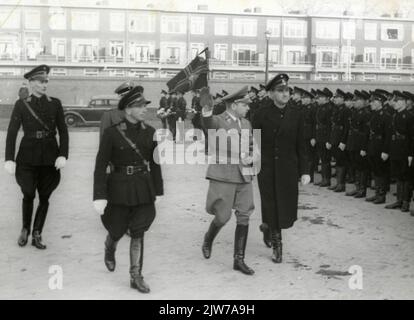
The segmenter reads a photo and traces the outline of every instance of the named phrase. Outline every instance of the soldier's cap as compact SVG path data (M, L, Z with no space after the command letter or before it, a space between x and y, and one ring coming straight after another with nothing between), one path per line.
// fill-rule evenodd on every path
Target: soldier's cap
M291 87L289 87L289 91L290 95L292 95L294 91L295 90Z
M346 93L340 89L338 88L336 91L334 96L337 97L341 97L345 99Z
M377 93L378 93L384 96L388 96L392 95L391 93L383 89L375 89L374 92Z
M163 88L161 91L161 94L167 94L167 90L166 92Z
M333 94L328 88L324 88L323 90L317 89L317 96L323 96L329 98L330 98L334 95Z
M308 91L301 88L302 94L302 98L311 98L311 99L315 98L315 95L312 93Z
M403 94L407 96L408 98L408 100L410 100L414 101L414 95L411 93L407 91L403 91Z
M37 66L30 71L24 74L24 78L30 80L46 80L50 71L50 67L47 65L44 64Z
M393 90L393 95L395 99L400 99L409 100L410 98L405 94L404 93L397 90L395 90L394 92Z
M387 99L384 95L378 92L374 91L372 91L371 94L370 100L372 101L377 100L382 102L382 103L386 101Z
M224 90L222 90L222 94L223 96L227 96L228 94L228 92Z
M316 90L312 88L310 91L310 93L314 96L318 95L317 94L317 91Z
M256 94L260 91L259 90L253 86L251 86L250 89L249 93L250 92L252 92Z
M140 87L136 86L126 93L120 100L118 104L118 108L119 110L123 110L128 107L134 103L138 102L138 106L145 105L146 105L152 102L147 100L146 100L142 93Z
M216 93L215 98L214 96L215 99L222 98L223 98L223 95L219 94L221 93Z
M370 96L370 94L364 90L358 91L360 90L355 90L354 93L355 99L360 99L369 100Z
M259 91L266 90L267 90L266 87L266 85L260 84L259 85L259 89L260 87Z
M266 91L271 91L275 88L280 87L288 87L288 83L289 77L287 74L278 74L267 83L265 87Z
M134 87L134 83L131 81L126 81L116 88L114 91L116 94L120 95L124 94L130 90Z
M349 92L347 92L345 96L345 100L353 100L354 98L354 97L353 93Z
M303 93L302 89L296 86L295 87L294 85L293 90L294 93L303 94Z
M250 97L248 95L248 86L244 86L239 90L235 92L224 97L223 97L222 101L226 102L227 103L233 103L231 102L238 103L236 102L250 103L251 101Z

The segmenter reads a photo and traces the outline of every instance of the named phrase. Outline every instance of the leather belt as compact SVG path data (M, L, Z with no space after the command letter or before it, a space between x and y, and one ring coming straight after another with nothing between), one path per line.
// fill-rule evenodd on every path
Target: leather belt
M147 166L144 165L140 166L135 166L131 165L133 166L114 166L113 168L113 172L120 173L122 173L126 175L133 175L139 173L148 172Z
M52 135L50 131L40 130L41 131L30 132L26 132L24 135L24 137L29 138L42 139L50 137L52 137L55 135Z

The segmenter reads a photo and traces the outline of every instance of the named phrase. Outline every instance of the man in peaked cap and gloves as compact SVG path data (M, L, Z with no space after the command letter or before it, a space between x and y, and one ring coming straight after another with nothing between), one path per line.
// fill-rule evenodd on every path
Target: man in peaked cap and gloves
M165 115L166 111L168 108L168 104L167 95L168 95L167 91L163 90L161 90L161 97L159 103L159 107L157 111L157 115L161 120L163 129L167 129L167 119Z
M329 98L332 98L332 93L327 87L322 90L317 89L317 96L318 106L315 117L316 121L316 142L318 153L319 158L321 159L322 175L322 179L320 183L313 183L322 187L329 187L331 184L331 149L329 146L332 122L331 123L332 109L332 105Z
M262 224L261 229L264 234L264 241L267 246L268 232L270 230L272 250L272 262L277 263L282 263L282 229L291 228L297 219L298 199L298 179L300 178L303 185L309 184L310 180L304 133L303 114L299 108L288 103L290 97L288 83L289 77L285 74L278 74L265 85L271 102L258 109L253 118L252 129L261 129L261 169L258 175L258 180L260 192L262 209Z
M253 143L251 126L249 121L245 118L250 100L246 86L236 92L223 97L223 101L226 105L226 111L218 115L213 115L213 103L207 87L202 89L200 100L203 107L203 122L210 131L209 138L211 142L216 142L216 152L215 163L210 163L207 172L207 179L209 179L209 187L206 204L206 211L215 216L204 238L202 249L203 256L208 260L211 255L213 242L219 231L230 220L233 208L236 214L237 222L235 233L233 269L252 276L254 272L244 261L248 233L250 216L254 210L253 189L252 185L253 175L248 170L254 161L258 161L259 156L254 154L255 149L250 157L250 147ZM231 150L222 149L220 140L229 138L232 132L236 133L236 139L244 135L244 130L248 130L249 140L249 155L243 155L242 151L231 142L230 146ZM224 129L228 136L220 136Z
M155 203L156 196L163 195L163 181L161 173L161 168L156 159L156 153L157 142L152 140L156 129L144 123L146 107L150 102L146 100L139 88L134 87L119 100L118 108L125 111L125 119L119 123L108 128L104 132L96 159L94 175L93 205L97 213L101 215L101 220L108 233L105 243L105 253L104 262L109 271L114 271L116 265L115 256L116 246L129 227L131 237L130 246L130 287L147 294L150 290L142 275L144 243L144 234L150 227L155 217ZM106 167L110 163L115 167L107 179L106 175Z
M33 226L32 239L32 245L39 249L46 249L41 237L49 206L49 198L60 182L60 170L65 167L68 156L69 142L68 130L64 120L64 113L60 100L46 95L50 68L46 65L40 65L25 74L23 78L28 79L32 94L24 99L20 99L16 101L11 117L7 133L5 156L5 168L8 173L15 176L23 194L22 209L23 227L18 242L18 246L26 246L32 225L33 203L37 191L39 195L39 202ZM18 132L21 126L23 127L24 135L21 141L19 151L15 159L16 140ZM56 140L56 130L59 134L59 145Z
M411 200L413 186L410 177L410 171L413 165L414 147L414 115L407 111L407 102L408 97L403 93L399 91L393 91L395 103L394 106L395 112L392 118L391 123L387 131L386 137L385 150L381 156L384 161L389 159L391 167L391 174L397 181L397 201L386 206L387 209L401 209L402 212L408 212Z
M256 110L260 107L260 102L257 96L257 95L259 91L255 87L251 86L249 92L248 92L251 102L249 105L249 110L246 115L246 119L247 119L250 121L252 121L253 115Z
M356 90L354 91L355 101L354 106L356 111L352 114L347 144L347 148L350 152L350 160L353 164L355 169L355 189L345 194L348 196L352 196L356 198L362 198L366 197L366 190L368 185L369 167L367 152L367 147L369 136L369 127L368 123L371 117L371 111L369 107L369 102L370 94L362 89L362 91Z

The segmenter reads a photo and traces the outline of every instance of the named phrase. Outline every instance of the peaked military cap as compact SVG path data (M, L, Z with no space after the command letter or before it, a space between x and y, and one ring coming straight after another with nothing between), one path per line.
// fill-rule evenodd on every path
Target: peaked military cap
M378 93L384 96L388 96L392 95L391 93L385 90L381 89L375 89L374 92L377 93Z
M278 74L273 78L266 84L265 88L267 91L271 91L274 88L279 87L283 87L288 86L288 82L289 78L287 74Z
M228 92L224 90L222 90L222 94L223 96L227 96L228 94Z
M411 98L409 97L405 94L404 93L397 90L393 91L393 94L395 98L396 98L407 100Z
M356 99L360 99L369 100L370 96L370 95L367 91L363 90L359 91L360 90L355 90L354 93Z
M248 86L244 86L239 90L231 94L227 95L224 97L223 97L222 101L229 103L234 102L239 102L250 103L251 101L249 96L248 95Z
M118 109L123 110L129 106L133 103L138 102L140 106L141 105L146 105L152 102L147 100L146 100L139 86L136 86L126 93L121 99L118 104Z
M161 94L167 94L167 93L163 88L161 91Z
M47 79L47 77L50 71L50 67L47 65L43 64L36 67L30 71L24 74L24 78L30 80Z
M403 94L407 96L409 100L413 100L414 102L414 96L411 92L405 91L403 91Z
M323 90L317 89L317 95L319 96L323 96L329 98L330 98L334 95L333 94L328 88L324 88Z
M340 89L338 88L335 93L336 98L337 97L341 97L345 99L346 93Z
M128 81L121 84L121 85L116 88L114 92L119 95L122 95L126 93L134 87L134 83L132 81Z
M219 94L221 93L216 93L215 99L219 98L223 98L223 95Z
M302 91L302 96L303 98L308 97L312 99L316 97L315 96L313 93L303 89L301 89Z
M347 92L345 96L345 100L353 100L354 98L354 94L350 92Z
M259 84L259 89L260 87L259 91L263 90L267 90L265 85L261 84Z
M250 92L254 92L256 95L259 91L259 90L253 86L250 87Z
M382 102L382 103L386 101L387 99L384 95L378 92L374 91L371 92L371 98L370 96L371 101L376 100L378 100Z

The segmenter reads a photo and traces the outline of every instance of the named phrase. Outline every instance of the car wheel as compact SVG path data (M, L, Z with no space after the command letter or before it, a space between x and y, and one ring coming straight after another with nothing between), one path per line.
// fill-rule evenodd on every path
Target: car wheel
M75 115L69 114L65 116L65 122L68 127L75 127L80 121L79 122L80 118Z

